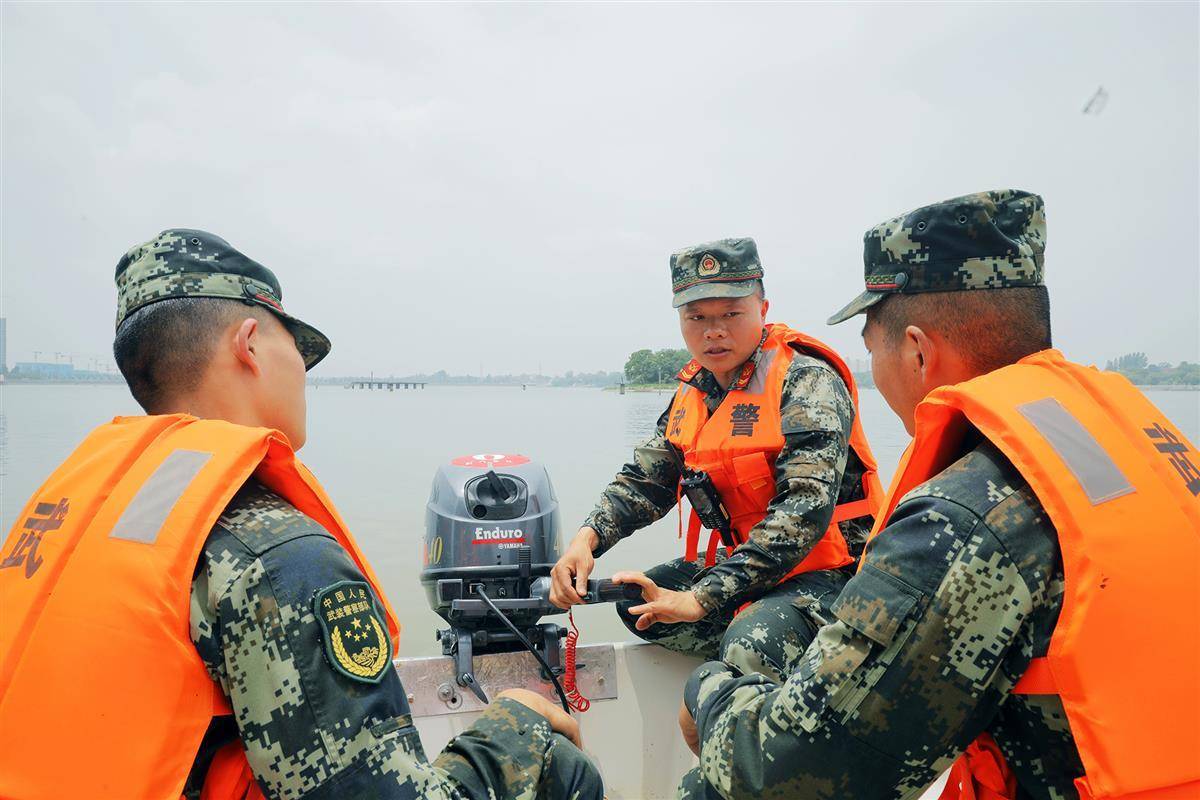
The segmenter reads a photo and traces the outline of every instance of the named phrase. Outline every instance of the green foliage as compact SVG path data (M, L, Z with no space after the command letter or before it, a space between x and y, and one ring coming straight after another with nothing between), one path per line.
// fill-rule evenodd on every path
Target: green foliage
M1147 355L1143 352L1136 352L1121 356L1115 360L1110 360L1106 363L1105 370L1112 371L1125 372L1144 369L1150 364Z
M563 375L552 378L549 385L559 387L602 387L613 386L621 382L622 378L621 373L605 371L575 373L569 370Z
M692 358L686 349L661 349L657 351L642 349L631 354L624 367L625 380L631 384L654 384L672 381L681 368Z
M1184 361L1174 366L1167 363L1151 364L1145 353L1138 352L1124 355L1116 359L1109 360L1104 369L1121 373L1136 385L1150 386L1155 385L1200 385L1200 365Z

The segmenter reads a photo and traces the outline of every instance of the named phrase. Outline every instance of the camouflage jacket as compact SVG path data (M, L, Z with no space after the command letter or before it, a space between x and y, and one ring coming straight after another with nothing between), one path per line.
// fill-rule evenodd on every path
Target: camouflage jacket
M866 549L863 568L847 585L832 608L836 619L826 622L786 683L777 686L760 675L743 675L716 661L696 669L685 688L685 702L697 721L702 743L701 771L708 797L916 798L981 731L991 732L1018 778L1022 798L1076 798L1073 780L1084 772L1060 702L1056 696L1010 695L1010 691L1033 657L1044 655L1060 611L1064 585L1057 533L1028 484L990 442L978 442L962 459L903 498L885 531Z
M456 737L433 763L426 760L398 674L390 663L378 683L359 681L334 668L313 610L314 596L342 581L365 583L365 578L342 547L322 527L253 480L241 489L211 532L199 562L191 593L191 637L207 668L229 698L235 717L214 719L189 779L187 796L197 797L214 751L239 735L258 783L272 799L356 797L437 799L533 797L551 730L545 718L506 698L493 703L470 729Z
M862 464L848 446L855 411L846 384L825 361L797 352L786 373L780 405L784 444L775 462L776 494L768 506L765 518L749 532L748 540L723 561L704 573L693 589L700 603L709 611L733 608L769 589L806 556L826 533L835 504L863 498ZM664 516L675 506L680 470L667 449L666 431L669 403L650 439L634 451L634 459L620 470L584 524L596 529L600 539L597 556L622 539ZM743 390L752 377L752 373L726 391L708 369L701 369L689 383L704 394L709 413L713 413L730 393ZM868 518L839 524L853 554L860 552L870 527ZM761 346L751 358L757 363L762 353Z

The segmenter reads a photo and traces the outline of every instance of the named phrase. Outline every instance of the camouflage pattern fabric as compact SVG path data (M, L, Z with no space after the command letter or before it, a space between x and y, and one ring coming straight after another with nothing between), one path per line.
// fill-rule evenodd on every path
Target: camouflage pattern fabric
M864 266L866 291L829 319L828 324L836 324L861 313L890 294L990 289L1043 285L1046 220L1042 197L1019 190L998 190L967 195L926 206L874 226L864 234Z
M718 610L693 623L657 624L644 631L635 630L636 617L627 610L641 601L622 602L616 606L623 624L635 635L671 650L726 662L744 674L759 673L776 682L784 681L808 647L817 631L831 616L831 606L852 573L847 570L823 570L804 573L770 589L735 615L733 609ZM659 586L678 591L688 590L701 576L703 565L680 558L649 569L645 572ZM717 551L718 563L726 558L724 547Z
M174 298L210 298L234 300L266 308L278 317L293 335L308 369L327 355L331 348L330 340L318 330L285 312L282 305L282 290L273 272L239 252L223 239L205 231L186 229L169 229L147 242L130 249L117 264L115 276L118 295L116 324L118 328L132 313L154 302Z
M398 674L390 664L378 684L357 681L332 665L312 603L321 590L344 582L359 587L365 579L344 550L323 528L253 480L240 490L207 540L192 589L191 627L193 640L208 670L230 699L237 728L213 723L227 737L240 736L258 783L269 798L319 800L348 797L496 800L546 798L600 799L604 791L594 766L568 740L552 732L546 720L520 703L505 699L493 702L472 727L457 736L432 763L426 760ZM209 737L202 754L221 744ZM199 765L192 773L202 778L207 765ZM198 779L188 789L198 797Z
M836 504L863 498L862 466L848 446L854 411L845 383L826 362L797 352L787 371L781 397L781 420L785 443L775 462L776 494L768 506L766 517L749 532L748 540L734 550L730 557L700 575L692 590L709 613L731 613L744 602L757 599L773 588L824 536ZM658 421L655 434L634 452L634 460L623 467L584 523L596 529L601 542L595 552L598 556L635 531L663 517L675 507L679 470L667 449L666 434L668 408ZM730 392L741 391L738 384L725 391L708 370L702 369L688 382L703 393L711 414ZM860 553L871 523L869 517L839 523L852 554ZM761 348L751 357L756 363L761 356Z
M833 616L782 684L714 661L695 670L685 689L685 702L696 720L701 739L701 765L683 778L679 798L916 798L981 731L991 732L1018 778L1022 798L1077 798L1073 781L1084 772L1058 697L1009 694L1033 657L1044 655L1061 608L1064 584L1056 531L1027 483L993 445L974 440L963 458L903 498L886 530L866 550L863 567L833 605Z
M732 238L696 245L673 253L669 259L672 278L673 306L677 308L695 300L711 298L735 298L748 296L754 292L763 278L763 272L754 240L750 238Z

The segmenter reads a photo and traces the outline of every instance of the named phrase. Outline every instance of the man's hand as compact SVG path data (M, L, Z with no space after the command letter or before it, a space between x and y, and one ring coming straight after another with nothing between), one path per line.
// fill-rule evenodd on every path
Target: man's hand
M599 536L593 528L585 526L580 529L567 548L563 555L551 570L551 582L550 601L556 606L564 609L583 602L583 596L586 592L588 579L594 567L593 549L599 544Z
M696 723L688 709L685 702L681 701L678 719L680 729L683 739L691 751L698 757L700 756L699 735Z
M536 713L546 718L554 731L559 733L571 740L576 746L582 749L582 743L578 722L559 706L536 693L528 690L515 688L502 691L495 697L512 699L526 706Z
M638 616L636 623L637 630L646 630L653 624L664 623L694 622L706 616L707 612L691 591L675 591L660 588L650 579L641 572L617 572L612 579L614 583L633 583L641 587L643 599L648 602L630 608L629 612Z

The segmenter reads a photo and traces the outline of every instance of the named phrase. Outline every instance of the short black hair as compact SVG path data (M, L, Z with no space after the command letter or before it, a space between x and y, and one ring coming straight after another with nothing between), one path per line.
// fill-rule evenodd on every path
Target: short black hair
M754 287L755 292L760 300L764 300L766 299L764 283L762 279L755 279L753 283L757 284Z
M113 345L114 359L134 398L147 413L161 413L170 409L165 407L175 396L195 389L199 384L211 358L219 336L228 326L240 318L261 318L270 313L240 301L212 298L181 297L161 300L142 307L128 316L117 330Z
M1049 294L1045 285L999 289L893 294L868 309L868 324L877 323L890 342L896 342L910 324L929 332L936 332L958 350L973 368L982 374L1016 362L1025 356L1052 347Z

